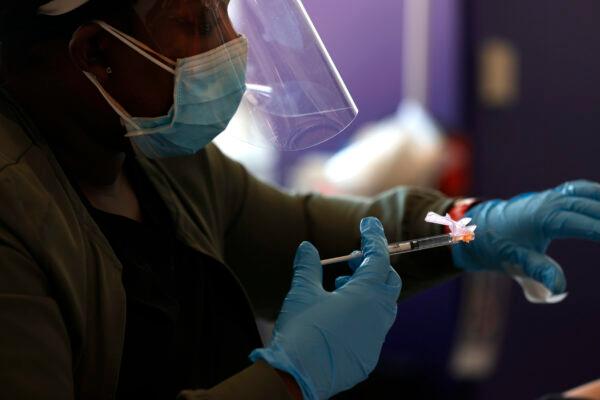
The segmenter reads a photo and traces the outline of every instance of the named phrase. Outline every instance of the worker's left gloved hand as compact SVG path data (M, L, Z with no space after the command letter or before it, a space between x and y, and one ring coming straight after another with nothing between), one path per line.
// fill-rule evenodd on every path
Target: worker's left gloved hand
M554 260L545 254L551 240L563 238L577 238L595 240L600 240L600 184L586 181L577 181L567 183L545 192L524 194L507 201L496 200L479 204L468 212L465 216L473 218L473 224L477 225L476 240L468 245L459 245L452 248L455 266L469 271L486 270L500 270L513 273L517 272L536 281L541 283L555 295L566 292L566 280L560 265Z
M317 249L306 241L299 247L294 263L294 276L291 287L275 325L273 340L266 348L254 350L250 356L252 361L263 360L275 368L288 373L294 377L307 400L326 399L357 384L368 377L377 364L384 340L396 317L397 302L402 286L401 279L391 266L383 227L379 221L373 218L367 218L360 223L363 257L350 264L354 274L336 280L336 290L330 293L323 288L323 269Z

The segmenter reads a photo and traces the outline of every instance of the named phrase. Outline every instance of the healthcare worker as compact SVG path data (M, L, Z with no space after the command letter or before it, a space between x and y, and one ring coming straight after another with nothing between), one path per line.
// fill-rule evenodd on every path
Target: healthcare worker
M108 399L117 398L252 399L327 398L364 380L375 366L386 334L394 320L400 288L406 297L466 270L519 270L557 295L566 292L565 276L557 263L544 254L551 240L562 237L600 239L600 186L589 182L568 183L547 191L477 204L444 197L435 191L401 187L370 200L287 194L254 179L240 165L222 155L211 142L238 111L246 118L250 138L267 138L280 149L304 148L340 133L357 111L299 0L4 0L0 5L1 70L0 133L0 397L10 399ZM478 238L472 245L401 257L391 268L384 235L391 241L440 234L443 228L422 222L427 212L469 214L479 226ZM364 254L328 292L323 289L321 259L347 253L361 246ZM254 323L255 315L277 318L273 342L262 345Z

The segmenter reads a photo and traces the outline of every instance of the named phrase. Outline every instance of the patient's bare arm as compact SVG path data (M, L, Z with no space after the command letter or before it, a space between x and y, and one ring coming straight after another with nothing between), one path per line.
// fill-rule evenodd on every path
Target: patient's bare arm
M565 398L583 398L591 400L600 400L600 380L595 381L576 388L569 391L565 393Z

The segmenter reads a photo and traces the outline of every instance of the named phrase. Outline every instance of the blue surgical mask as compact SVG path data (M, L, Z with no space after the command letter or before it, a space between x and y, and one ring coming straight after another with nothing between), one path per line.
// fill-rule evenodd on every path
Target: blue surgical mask
M100 26L140 54L175 76L174 103L167 115L155 118L146 118L132 117L101 85L93 75L84 72L120 117L134 146L146 156L155 159L195 154L223 132L237 111L246 89L245 80L248 49L247 41L243 36L210 51L188 58L179 59L175 62L157 53L144 44L101 21L96 21Z

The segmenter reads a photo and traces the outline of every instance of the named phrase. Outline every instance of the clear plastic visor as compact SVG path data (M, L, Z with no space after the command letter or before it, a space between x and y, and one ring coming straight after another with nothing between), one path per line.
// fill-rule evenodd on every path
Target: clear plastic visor
M135 22L141 24L135 32L143 32L135 37L166 58L175 61L211 51L242 36L248 40L249 50L246 77L246 91L235 118L239 120L232 135L248 143L262 147L274 147L279 150L302 150L321 143L339 134L355 119L358 111L352 98L300 0L138 0L134 7L138 17Z

